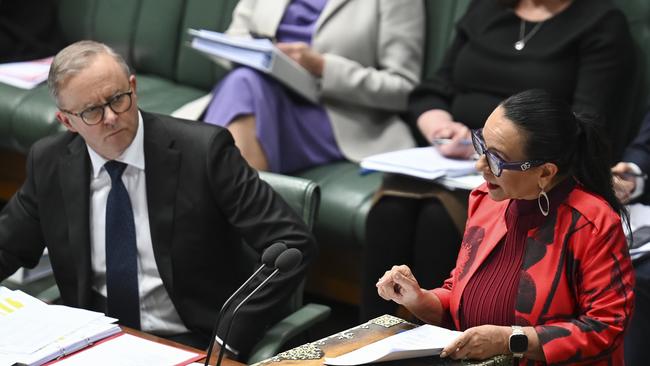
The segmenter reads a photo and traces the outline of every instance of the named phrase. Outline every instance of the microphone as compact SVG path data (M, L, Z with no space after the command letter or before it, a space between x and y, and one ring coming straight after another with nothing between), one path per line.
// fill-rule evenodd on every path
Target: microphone
M233 322L239 309L261 288L271 279L277 274L288 272L296 268L302 261L302 253L297 248L289 248L278 256L275 262L276 269L252 291L241 301L234 310L231 317L223 340L223 344L220 350L217 361L215 365L220 366L223 358L224 352Z
M219 324L224 312L233 300L257 275L266 266L276 268L275 264L279 255L287 250L287 246L282 242L276 242L267 248L263 253L261 258L262 264L223 304L217 317L209 344L204 366L208 366L210 357L213 349L216 336ZM225 342L223 342L224 346L225 348Z

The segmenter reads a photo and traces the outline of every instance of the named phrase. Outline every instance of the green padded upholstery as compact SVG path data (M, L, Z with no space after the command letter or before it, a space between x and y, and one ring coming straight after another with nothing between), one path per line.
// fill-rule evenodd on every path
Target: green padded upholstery
M187 32L182 32L181 37L181 42L178 46L177 68L175 77L177 81L205 90L209 90L215 85L216 81L225 75L226 70L192 49L185 45L190 41ZM218 31L225 31L230 22L233 9L237 5L237 0L187 0L181 26L181 29L212 29Z
M360 168L357 164L346 162L339 162L310 169L298 174L300 176L318 182L322 193L319 219L314 229L320 245L332 245L336 246L345 245L363 245L365 237L365 220L371 205L372 196L381 183L381 174L375 173L360 175Z
M423 70L423 78L431 78L444 58L446 48L452 40L455 32L455 23L464 13L471 0L425 0L426 17L427 17L426 27L425 62Z
M233 0L211 1L207 0L61 0L59 4L59 22L66 40L70 43L83 39L94 39L108 44L124 57L137 75L140 106L148 111L167 114L171 113L186 103L206 94L224 74L225 70L189 48L186 31L187 27L225 30L230 21L232 11L237 2ZM24 90L0 84L0 147L24 153L28 150L32 143L39 139L63 129L54 118L55 104L48 95L46 86L42 85L32 90Z

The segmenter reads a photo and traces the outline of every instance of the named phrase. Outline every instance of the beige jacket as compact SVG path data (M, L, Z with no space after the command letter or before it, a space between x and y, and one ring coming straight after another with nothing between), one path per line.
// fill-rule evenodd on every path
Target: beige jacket
M411 90L419 83L423 56L425 10L421 0L329 0L318 20L311 46L325 57L325 65L321 83L321 98L331 121L336 139L344 155L350 160L357 161L369 155L415 146L407 125L395 114L406 109L408 96ZM244 35L253 32L263 35L274 36L289 0L241 0L236 7L228 33Z

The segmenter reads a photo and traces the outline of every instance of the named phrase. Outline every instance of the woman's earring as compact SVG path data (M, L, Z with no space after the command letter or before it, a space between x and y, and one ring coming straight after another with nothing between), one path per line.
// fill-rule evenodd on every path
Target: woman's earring
M550 202L548 197L546 193L542 187L541 190L539 194L537 199L539 208L541 212L544 216L548 216L550 209ZM542 204L542 196L545 203L545 205Z

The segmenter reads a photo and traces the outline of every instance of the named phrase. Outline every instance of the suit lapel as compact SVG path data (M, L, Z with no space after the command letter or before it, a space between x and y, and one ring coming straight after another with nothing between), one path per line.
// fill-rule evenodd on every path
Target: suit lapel
M254 19L258 33L269 36L274 37L276 34L278 26L284 14L284 12L290 0L264 0L256 3L254 11L255 16Z
M173 140L158 117L142 112L144 128L144 146L147 201L151 236L154 254L159 273L167 290L171 296L173 292L172 269L172 241L174 213L180 166L180 153L172 148Z
M85 144L80 136L76 136L68 146L69 154L61 159L58 164L59 172L59 181L63 196L69 241L71 256L71 268L75 268L76 276L78 280L77 297L81 307L90 305L92 280L91 272L89 216L90 194L90 162Z
M325 6L317 22L314 34L316 34L325 23L349 0L329 0Z

